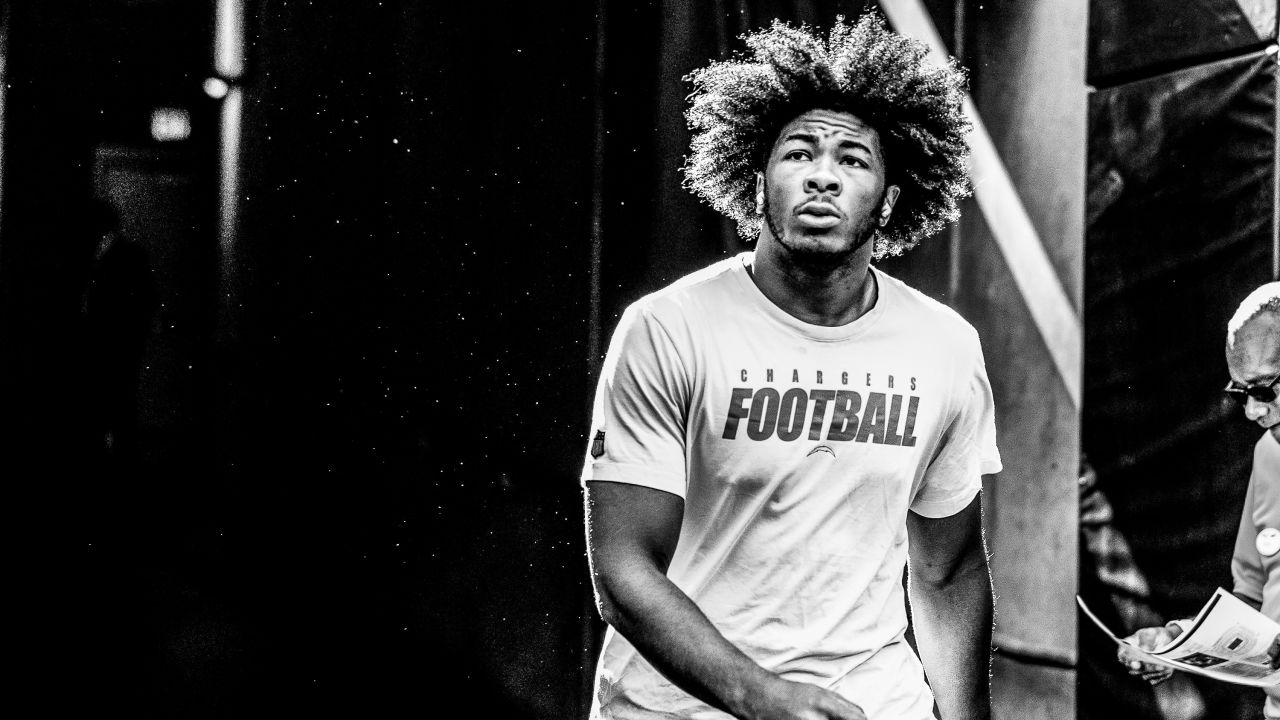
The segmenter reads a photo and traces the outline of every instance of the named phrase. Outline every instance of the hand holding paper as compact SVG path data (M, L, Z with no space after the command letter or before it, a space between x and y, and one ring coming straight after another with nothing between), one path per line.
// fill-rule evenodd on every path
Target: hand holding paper
M1129 674L1138 676L1154 685L1167 680L1172 674L1172 668L1166 665L1147 662L1143 662L1137 654L1132 652L1132 646L1148 652L1152 652L1169 644L1182 632L1179 627L1156 626L1142 629L1125 638L1117 650L1117 658L1128 668Z
M1117 655L1133 672L1154 683L1168 676L1155 668L1162 667L1181 670L1237 684L1264 687L1280 685L1280 670L1276 667L1280 652L1280 625L1219 587L1185 632L1175 634L1167 628L1147 628L1123 640L1118 638L1098 620L1078 596L1077 601L1086 614L1121 647Z

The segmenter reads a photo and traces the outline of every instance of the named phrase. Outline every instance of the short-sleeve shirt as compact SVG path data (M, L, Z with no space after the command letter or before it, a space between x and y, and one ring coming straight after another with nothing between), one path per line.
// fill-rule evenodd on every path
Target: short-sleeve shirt
M873 308L850 324L834 327L810 325L781 310L760 291L749 274L750 253L727 259L640 300L626 310L612 338L596 394L591 435L582 480L637 484L683 497L683 523L667 576L702 609L719 631L756 662L784 677L833 689L860 705L871 717L930 718L932 701L917 658L903 638L906 627L902 580L907 552L906 511L929 517L947 517L967 507L981 488L981 474L999 472L993 403L977 333L957 313L875 269L878 296ZM609 629L599 663L592 717L626 719L729 717L673 686L621 636Z
M1265 557L1258 549L1257 536L1266 530L1280 530L1280 443L1269 430L1255 444L1252 470L1232 560L1232 570L1235 593L1261 602L1261 612L1271 619L1280 623L1280 552ZM1280 688L1268 688L1264 712L1265 718L1280 718Z

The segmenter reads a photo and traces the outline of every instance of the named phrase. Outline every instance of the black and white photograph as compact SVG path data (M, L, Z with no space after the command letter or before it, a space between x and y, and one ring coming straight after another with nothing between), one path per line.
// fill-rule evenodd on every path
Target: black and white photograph
M1277 0L586 0L540 3L390 0L0 0L0 433L9 522L15 710L20 717L241 718L501 718L511 720L1280 720L1280 54ZM1216 637L1199 622L1211 597L1228 600L1260 666L1248 677L1152 661Z

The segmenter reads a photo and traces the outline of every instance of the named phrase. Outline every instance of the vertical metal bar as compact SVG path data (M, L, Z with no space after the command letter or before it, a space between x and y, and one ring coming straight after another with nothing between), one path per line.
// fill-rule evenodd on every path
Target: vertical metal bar
M711 4L714 21L713 22L716 38L716 44L717 58L723 58L727 55L731 39L729 35L727 11L724 0L712 0Z
M948 254L948 302L955 303L960 296L961 286L961 252L963 241L963 234L960 221L950 225L948 236L949 241ZM967 0L953 0L953 55L962 66L966 66L966 47L967 17L966 8ZM988 514L994 511L989 510Z
M238 311L237 269L239 262L238 240L240 225L242 115L243 111L243 91L238 82L244 71L244 0L217 0L215 7L214 68L217 75L230 85L222 102L220 115L218 237L219 332L225 338L234 336L237 326Z
M215 37L214 60L215 72L224 79L239 79L244 73L244 0L217 0L215 8Z
M0 217L3 217L4 207L5 147L4 139L6 124L6 115L5 110L8 84L9 50L9 28L11 20L10 6L8 2L0 3ZM0 241L0 254L3 254L3 243Z
M240 246L242 181L243 89L239 83L243 70L243 16L244 0L216 0L214 21L214 73L228 86L219 106L217 235L216 258L215 346L218 358L216 365L218 391L213 403L216 421L213 440L225 482L232 482L237 475L241 440L237 431L240 411L239 378L242 368L239 358L239 342L242 331L242 250Z
M225 308L224 320L230 320L235 314L230 305L233 300L237 259L240 211L240 186L242 97L242 88L232 85L223 99L221 108L219 161L220 169L219 198L219 274L221 293L221 303Z
M1275 99L1273 107L1273 122L1274 126L1273 139L1273 237L1272 251L1273 259L1272 280L1280 280L1280 56L1277 46L1273 45L1268 50L1273 62L1274 91Z
M589 423L592 414L595 384L599 376L603 353L603 336L602 281L605 142L605 96L606 0L595 0L595 36L593 82L593 123L590 234L588 268L589 288L587 368L589 378L586 416ZM595 611L593 592L589 584L584 587L581 605L580 666L580 690L579 717L585 720L589 714L594 686L594 654L596 642L593 618Z
M603 213L605 135L604 118L604 103L605 31L604 12L605 0L596 0L596 35L593 82L594 104L593 115L592 172L592 198L590 222L589 267L588 370L592 381L596 378L600 367L602 351L602 288Z

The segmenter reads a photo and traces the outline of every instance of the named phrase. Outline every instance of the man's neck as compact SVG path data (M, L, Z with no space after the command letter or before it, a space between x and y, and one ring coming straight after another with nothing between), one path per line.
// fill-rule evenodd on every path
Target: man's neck
M766 297L787 313L809 324L832 327L844 325L856 320L875 306L878 290L873 274L869 271L871 242L837 262L817 262L796 256L769 235L767 229L758 240L751 271L752 280Z

